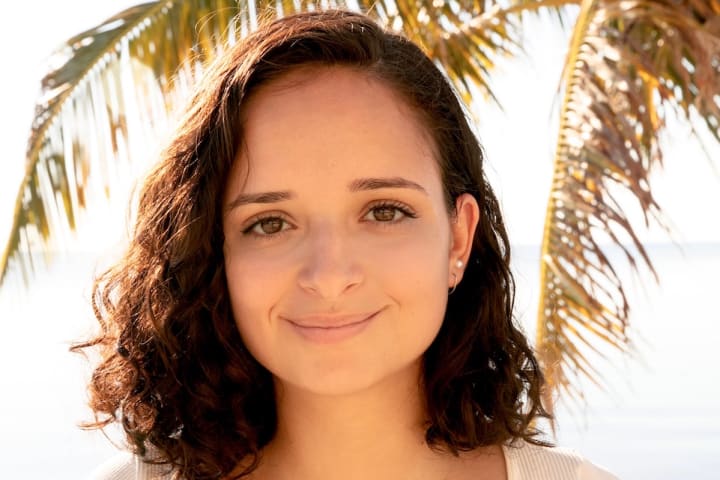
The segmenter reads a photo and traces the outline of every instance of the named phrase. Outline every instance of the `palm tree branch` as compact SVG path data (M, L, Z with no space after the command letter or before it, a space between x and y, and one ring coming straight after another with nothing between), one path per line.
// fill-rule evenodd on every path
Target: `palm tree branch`
M189 84L196 66L221 43L221 33L226 32L227 18L234 17L238 7L235 1L198 1L192 2L152 2L132 7L110 18L98 26L71 38L53 55L52 60L59 65L44 77L28 144L25 176L16 198L11 234L0 257L0 283L4 279L10 262L15 259L27 281L26 272L34 270L30 252L45 244L53 237L59 243L75 225L77 216L92 193L108 196L115 168L130 163L138 148L136 138L146 136L167 120L166 103L172 103L171 91L178 94L174 84Z
M630 311L627 297L606 242L618 249L633 270L638 270L638 259L657 277L650 258L617 196L621 193L635 199L647 225L651 219L663 223L660 208L651 192L649 176L652 169L662 163L659 135L664 126L664 112L670 108L678 109L689 118L694 109L718 139L718 110L717 93L720 89L720 31L717 20L719 5L696 1L683 2L638 0L629 2L588 0L583 2L571 40L563 74L564 95L562 103L553 177L543 237L540 279L541 285L536 343L541 362L545 365L550 389L544 398L549 402L557 393L553 389L567 390L571 376L602 384L602 378L575 357L579 351L571 345L570 337L597 353L602 351L601 346L590 345L591 337L624 352L631 352L632 343L627 331Z

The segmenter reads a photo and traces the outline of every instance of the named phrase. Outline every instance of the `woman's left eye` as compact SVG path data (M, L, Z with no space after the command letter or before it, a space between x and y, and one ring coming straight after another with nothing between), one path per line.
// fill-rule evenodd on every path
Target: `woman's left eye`
M380 223L397 223L406 217L411 218L416 218L417 216L407 205L397 202L386 202L384 203L376 204L371 207L365 217L366 219ZM368 218L369 215L373 218Z

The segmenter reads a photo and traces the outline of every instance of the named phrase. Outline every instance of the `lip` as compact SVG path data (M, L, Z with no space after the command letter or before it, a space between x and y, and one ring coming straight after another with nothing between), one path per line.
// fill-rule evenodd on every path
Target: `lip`
M368 314L327 317L329 316L313 316L305 317L301 320L292 320L284 318L294 331L306 340L314 343L325 344L339 342L355 336L364 330L377 315L380 311Z

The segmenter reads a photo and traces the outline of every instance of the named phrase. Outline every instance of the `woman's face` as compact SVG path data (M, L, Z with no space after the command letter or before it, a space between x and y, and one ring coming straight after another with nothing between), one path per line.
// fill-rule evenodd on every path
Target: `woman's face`
M415 371L423 354L439 331L445 311L448 289L461 274L454 262L467 258L477 218L477 203L467 194L458 199L461 212L452 222L445 208L441 178L429 136L408 107L385 85L347 67L327 67L293 72L257 90L244 106L244 142L227 183L224 201L225 268L234 317L246 347L281 383L319 393L339 394L369 387L402 372Z

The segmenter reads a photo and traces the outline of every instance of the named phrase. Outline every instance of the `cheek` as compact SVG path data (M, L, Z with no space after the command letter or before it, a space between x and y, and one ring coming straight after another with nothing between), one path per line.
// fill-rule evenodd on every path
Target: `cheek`
M447 283L447 276L448 254L449 248L447 235L443 236L440 227L423 229L411 236L401 239L397 243L386 248L378 248L373 256L375 266L382 271L384 276L391 281L397 282L405 289L417 292L434 293L443 292Z
M287 251L272 248L254 249L238 244L225 248L225 267L228 289L235 313L251 311L256 312L262 308L268 309L283 291L287 290L287 285L290 278L288 272L295 260L291 258Z
M234 305L247 305L252 304L254 300L259 300L258 296L262 297L262 292L272 285L273 274L272 269L256 267L253 261L247 258L240 258L236 256L226 258L225 263L226 278L230 295Z
M415 343L431 342L442 324L447 303L447 290L449 239L437 228L416 236L389 250L382 249L382 255L377 257L374 263L386 294L396 302L400 310L403 321L397 325L397 335L413 337Z
M278 275L273 275L271 269L255 268L254 264L245 259L241 262L231 257L226 259L225 268L228 288L232 310L235 322L245 345L253 356L262 364L267 348L262 346L272 339L272 333L269 322L271 308L274 303L272 299L276 297Z

